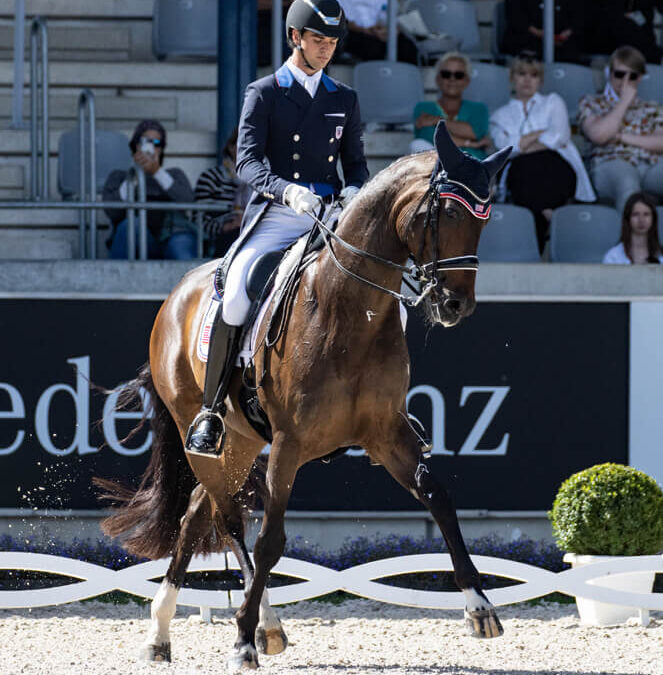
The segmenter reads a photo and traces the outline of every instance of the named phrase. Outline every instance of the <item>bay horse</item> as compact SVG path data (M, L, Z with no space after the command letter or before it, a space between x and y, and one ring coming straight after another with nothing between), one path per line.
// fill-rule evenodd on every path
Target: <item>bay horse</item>
M193 554L231 547L239 561L245 584L245 600L236 614L238 636L227 662L231 672L258 667L257 651L274 655L287 647L286 635L268 600L265 582L285 547L284 516L297 471L303 464L349 446L360 446L431 512L449 546L456 582L466 597L465 619L472 635L495 638L503 632L495 610L481 589L479 575L468 554L449 495L426 467L419 438L408 418L405 404L409 383L409 357L399 310L401 280L409 257L422 287L417 299L431 323L452 326L473 312L477 248L481 231L489 216L491 188L511 149L505 149L480 162L457 149L442 122L435 131L436 151L403 157L374 177L343 212L334 233L325 233L327 245L301 275L286 327L272 347L255 353L255 373L264 373L257 386L258 399L271 424L272 439L264 482L264 516L251 561L244 540L244 506L265 440L249 425L237 402L243 372L236 368L226 403L227 442L221 456L186 455L183 446L187 431L201 404L205 367L197 355L197 337L209 298L218 261L211 261L189 272L165 300L155 320L150 339L149 363L128 388L128 396L142 386L151 391L153 443L150 463L136 492L105 482L108 494L122 503L103 524L106 534L125 535L125 546L134 553L153 558L173 555L169 569L152 603L152 622L144 648L147 659L171 660L169 623L175 613L176 597ZM264 342L269 309L258 331L258 343Z

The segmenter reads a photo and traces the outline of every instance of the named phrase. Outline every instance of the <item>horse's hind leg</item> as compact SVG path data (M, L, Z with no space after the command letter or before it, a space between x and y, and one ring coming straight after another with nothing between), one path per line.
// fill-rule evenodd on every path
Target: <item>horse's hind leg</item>
M151 605L151 623L146 640L141 651L143 658L153 661L171 661L171 649L169 629L170 622L175 614L177 594L183 583L187 568L197 544L209 530L211 523L211 506L209 498L203 487L199 484L192 490L188 508L181 522L181 527L176 549L166 574Z
M427 507L438 524L448 546L454 568L456 583L465 595L466 603L465 617L470 634L476 637L498 637L504 632L493 606L482 591L479 573L469 557L459 526L455 509L445 488L432 475L423 460L416 437L405 421L400 416L392 437L371 448L369 455L383 465L393 477Z
M255 644L258 652L268 655L274 655L284 651L288 643L287 637L278 618L269 603L268 591L265 589L262 596L259 611L259 619L255 634ZM233 502L233 508L223 513L224 529L230 537L230 545L240 565L246 590L253 584L254 568L246 547L244 533L244 521L242 517L242 507L237 502Z

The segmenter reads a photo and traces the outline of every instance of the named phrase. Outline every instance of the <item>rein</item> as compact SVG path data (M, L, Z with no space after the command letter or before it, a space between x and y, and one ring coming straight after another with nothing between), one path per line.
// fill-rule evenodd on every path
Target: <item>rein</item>
M349 276L393 297L407 306L416 307L435 289L439 282L438 272L454 270L477 270L479 263L477 255L469 255L438 259L437 241L438 219L440 204L440 185L446 181L446 173L440 172L436 177L432 178L428 189L419 201L408 222L407 229L411 226L421 206L428 200L421 244L418 257L422 257L425 244L425 233L427 228L431 227L431 241L435 241L433 257L430 263L420 264L412 257L413 265L402 265L363 250L356 247L343 239L326 225L317 215L311 214L322 236L329 254L337 268ZM338 259L333 250L330 238L332 238L347 250L359 256L400 271L419 284L419 291L415 299L384 287L346 268ZM416 293L414 286L408 279L404 278L406 285Z

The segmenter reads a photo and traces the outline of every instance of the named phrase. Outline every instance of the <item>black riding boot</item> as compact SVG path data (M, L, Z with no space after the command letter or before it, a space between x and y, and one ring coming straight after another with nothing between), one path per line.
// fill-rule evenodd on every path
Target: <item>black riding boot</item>
M211 333L205 379L202 409L194 419L188 431L185 446L187 452L209 456L219 456L222 452L225 439L225 425L223 419L226 411L224 401L228 391L237 351L241 327L226 325L221 316L223 308L219 307Z

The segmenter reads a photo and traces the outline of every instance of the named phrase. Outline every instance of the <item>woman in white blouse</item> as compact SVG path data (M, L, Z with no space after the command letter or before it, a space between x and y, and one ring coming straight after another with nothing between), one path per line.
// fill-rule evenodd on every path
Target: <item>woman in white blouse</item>
M619 243L608 251L603 258L603 263L614 264L630 264L663 263L663 254L658 235L658 227L656 205L653 199L648 193L639 192L631 195L626 202L622 218L622 230Z
M542 251L547 237L553 209L566 203L572 198L581 201L595 201L596 197L579 153L572 141L567 108L562 98L556 93L545 95L538 92L543 80L543 65L533 52L522 52L512 62L510 76L514 94L510 102L499 108L491 115L490 134L498 150L511 144L514 148L511 161L504 173L503 179L514 203L528 208L534 213L540 250Z

